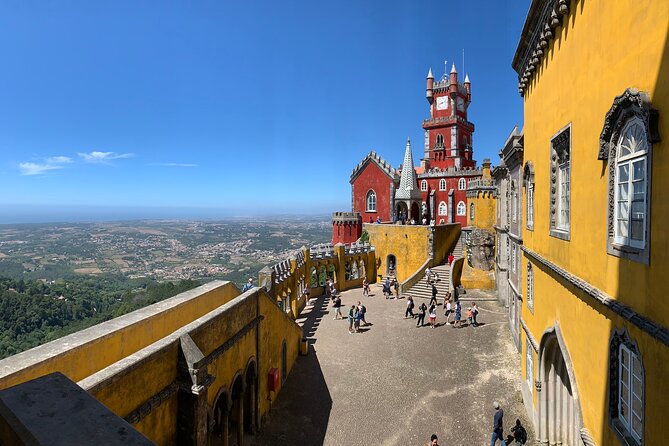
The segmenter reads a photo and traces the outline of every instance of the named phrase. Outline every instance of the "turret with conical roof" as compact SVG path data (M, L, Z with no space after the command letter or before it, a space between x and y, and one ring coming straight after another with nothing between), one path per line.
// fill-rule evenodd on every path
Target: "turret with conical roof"
M426 86L426 97L429 103L432 104L433 100L433 94L434 76L433 76L431 68L430 67L428 74L427 73Z
M410 139L408 138L405 150L404 160L400 178L400 183L395 196L396 200L421 200L421 193L417 185L417 176L414 167L410 141Z

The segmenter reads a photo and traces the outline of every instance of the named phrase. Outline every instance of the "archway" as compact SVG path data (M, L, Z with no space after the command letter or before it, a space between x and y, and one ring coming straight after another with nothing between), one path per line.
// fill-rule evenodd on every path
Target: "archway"
M408 208L406 203L401 201L397 203L396 210L396 219L397 221L406 222L409 217L408 216Z
M538 397L537 415L538 439L543 444L569 446L575 446L580 445L581 411L569 356L557 326L543 334L539 354L539 381L541 385Z
M396 256L392 254L389 254L386 259L386 276L396 276L396 266L397 268L396 260Z
M257 412L257 373L255 360L251 359L247 366L245 374L245 380L246 388L244 406L244 430L249 433L254 434L256 430Z
M411 219L413 219L416 223L420 223L421 221L421 212L419 204L417 202L413 202L411 205Z
M210 433L209 443L213 445L219 444L224 446L228 446L230 405L230 400L228 392L224 389L221 389L215 399L211 415L213 419L213 426Z
M230 391L231 397L231 407L229 419L230 424L228 430L233 439L236 439L236 446L243 446L244 434L244 417L245 413L244 404L246 398L245 391L245 381L242 375L238 374L234 380ZM228 444L235 444L235 442L233 441Z

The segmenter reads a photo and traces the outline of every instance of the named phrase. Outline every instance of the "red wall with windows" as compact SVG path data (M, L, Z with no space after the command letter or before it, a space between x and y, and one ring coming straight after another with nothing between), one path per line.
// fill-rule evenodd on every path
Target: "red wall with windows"
M390 208L390 185L393 183L389 176L374 163L370 162L364 168L361 173L357 176L353 182L353 211L362 213L362 223L370 223L370 217L372 221L376 221L379 216L383 222L389 222L391 217ZM366 205L366 198L369 190L374 190L376 194L376 212L367 212Z
M442 200L448 207L448 193L452 188L454 191L454 204L453 208L454 216L454 222L459 223L464 227L469 225L469 220L468 203L466 195L466 186L470 180L478 177L469 177L464 177L466 182L464 191L459 189L459 181L461 177L450 177L444 178L446 182L445 190L441 191L439 185L442 178L427 178L428 190L426 191L421 190L422 200L429 204L429 194L433 189L435 192L435 220L438 225L443 218L445 224L449 222L449 215L439 215L439 205ZM465 215L457 216L457 205L461 200L465 205ZM423 179L419 179L418 184L420 189ZM446 210L450 213L450 208Z

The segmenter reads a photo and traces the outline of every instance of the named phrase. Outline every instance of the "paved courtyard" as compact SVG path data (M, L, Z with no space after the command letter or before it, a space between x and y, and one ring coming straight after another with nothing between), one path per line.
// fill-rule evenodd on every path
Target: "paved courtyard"
M432 432L438 434L440 445L489 445L493 413L492 402L498 400L503 404L505 433L519 417L532 438L519 389L521 377L518 371L520 358L513 345L503 307L495 301L479 301L481 326L456 329L448 325L417 328L414 320L403 319L407 300L385 300L379 286L372 286L374 297L363 297L360 288L342 293L342 304L350 306L360 300L367 306L367 319L371 324L363 333L349 334L346 320L333 320L334 312L322 296L313 300L313 305L306 308L302 322L310 344L309 356L298 358L278 399L274 402L269 421L261 434L251 439L253 445L426 445ZM443 308L439 306L437 322L444 325ZM463 300L463 316L469 302ZM483 293L469 293L478 296L491 298Z

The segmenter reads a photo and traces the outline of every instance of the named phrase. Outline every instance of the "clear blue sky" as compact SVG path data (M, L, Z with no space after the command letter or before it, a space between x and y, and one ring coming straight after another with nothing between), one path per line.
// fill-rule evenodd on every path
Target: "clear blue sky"
M489 156L496 165L499 148L515 124L522 125L522 104L511 62L530 0L422 1L227 1L195 2L121 1L3 2L0 8L0 198L5 220L16 209L46 209L53 205L82 210L107 207L144 209L161 207L211 209L222 214L319 213L350 209L349 175L353 167L373 148L394 165L400 165L407 136L411 136L416 163L420 159L422 143L421 121L430 115L425 97L425 75L431 66L437 78L444 73L444 59L454 63L463 77L462 48L466 51L465 67L473 85L469 116L476 126L473 142L477 161Z

